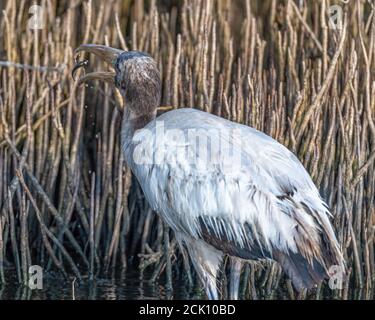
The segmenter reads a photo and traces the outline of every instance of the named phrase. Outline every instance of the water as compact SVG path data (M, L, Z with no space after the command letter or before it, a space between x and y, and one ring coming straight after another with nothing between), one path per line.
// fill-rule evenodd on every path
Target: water
M19 285L16 278L15 272L7 269L6 274L7 283L4 285L0 285L0 300L112 300L175 299L183 300L198 299L204 299L205 295L201 284L193 288L189 287L188 282L180 279L173 279L173 291L166 290L165 284L162 280L158 283L150 283L147 279L151 279L151 274L145 274L143 279L140 279L138 271L126 273L124 276L112 279L106 278L98 278L94 281L90 281L86 279L79 283L72 278L68 280L64 280L59 274L53 272L44 275L43 282L43 289L39 290L30 290L27 286ZM352 289L348 299L374 299L374 291L369 295L362 289ZM257 299L290 299L289 295L285 295L285 289L283 293L279 292L271 297L267 295L258 294ZM319 299L332 299L331 295L326 296L322 295ZM315 299L313 295L309 299Z
M139 273L135 272L126 274L122 279L110 279L100 278L94 281L84 280L80 283L75 282L73 291L73 279L67 281L52 273L44 276L43 283L43 289L30 290L27 286L19 285L13 275L8 272L6 285L0 286L0 300L96 300L126 300L149 299L187 299L202 298L202 292L198 289L189 289L185 281L173 281L173 293L166 290L164 284L157 283L151 284L146 280L139 279Z

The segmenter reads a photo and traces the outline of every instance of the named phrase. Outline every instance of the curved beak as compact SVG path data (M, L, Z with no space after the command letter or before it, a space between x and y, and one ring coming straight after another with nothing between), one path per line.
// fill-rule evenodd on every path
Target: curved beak
M109 72L97 71L99 72L95 72L89 73L83 76L78 79L78 85L80 85L84 83L89 80L99 80L109 82L109 83L114 85L115 81L114 82L115 72Z
M79 69L88 65L88 60L78 61L77 57L79 53L84 51L92 53L105 62L113 67L118 57L124 51L103 45L89 44L83 44L78 47L74 52L76 63L72 71L73 80L76 73ZM101 71L89 73L79 79L77 83L81 84L88 80L100 80L107 81L113 84L114 82L115 72L105 72Z

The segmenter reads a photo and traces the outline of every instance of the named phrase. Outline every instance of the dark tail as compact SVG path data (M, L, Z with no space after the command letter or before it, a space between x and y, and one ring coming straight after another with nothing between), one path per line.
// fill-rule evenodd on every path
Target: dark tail
M321 264L314 258L312 265L300 254L291 252L285 253L277 250L274 254L274 259L281 265L283 270L288 276L292 281L294 287L298 292L305 288L310 289L314 287L326 278L327 274L325 270Z

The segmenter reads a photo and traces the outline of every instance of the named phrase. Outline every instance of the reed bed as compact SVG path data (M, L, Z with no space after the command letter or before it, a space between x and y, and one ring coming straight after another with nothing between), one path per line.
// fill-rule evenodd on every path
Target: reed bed
M94 279L97 275L115 277L129 269L138 268L141 276L147 270L148 281L159 281L172 290L174 279L183 278L193 286L197 280L189 261L184 260L170 231L148 206L138 185L125 165L119 147L121 107L112 87L102 83L91 83L85 87L78 87L70 74L74 61L73 50L82 43L98 43L129 50L147 51L157 60L163 76L163 97L160 112L179 107L195 107L256 128L270 135L294 151L310 173L332 210L332 219L347 262L347 271L343 290L332 290L325 284L317 289L297 295L276 263L248 263L243 269L241 291L243 298L373 299L374 295L375 266L374 253L375 209L375 4L371 1L302 1L282 0L254 1L204 0L163 1L145 0L71 1L41 0L43 28L35 31L28 28L30 0L5 1L0 19L0 214L0 283L6 283L8 268L14 271L20 284L27 284L29 265L40 264L45 271L56 270L65 278ZM341 28L331 28L328 10L334 3L344 9ZM108 68L90 57L90 69ZM221 274L222 294L226 296L226 273Z

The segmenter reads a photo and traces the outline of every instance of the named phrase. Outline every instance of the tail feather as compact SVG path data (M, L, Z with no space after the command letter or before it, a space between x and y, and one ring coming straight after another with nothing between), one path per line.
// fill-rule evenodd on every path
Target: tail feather
M311 265L301 254L291 252L285 253L281 251L274 251L274 258L281 266L283 270L288 276L292 281L294 287L298 292L305 288L310 289L314 287L321 282L328 276L323 266L315 259L313 261Z
M274 252L274 259L279 262L283 269L288 275L292 281L295 288L299 291L304 288L312 288L329 276L331 266L338 266L345 270L345 263L339 245L328 217L329 211L320 211L310 207L304 203L297 203L291 200L287 211L296 223L293 236L296 246L295 251L276 249ZM306 214L316 223L312 224L307 218Z

